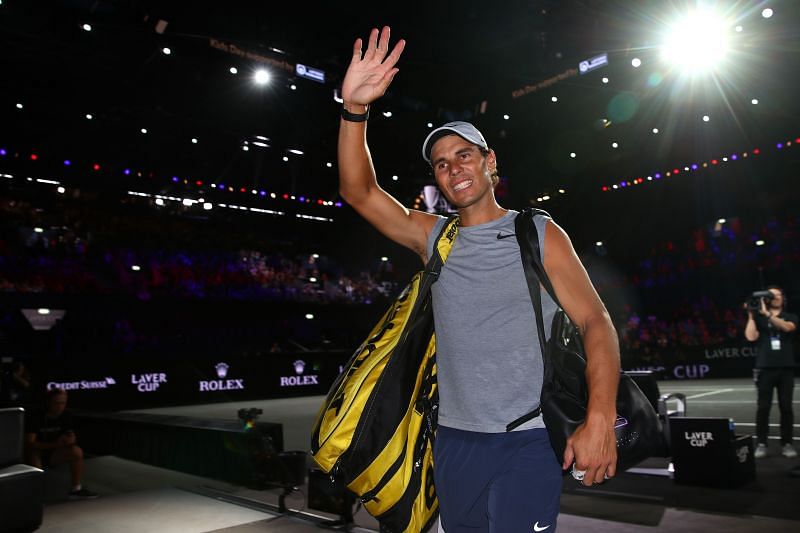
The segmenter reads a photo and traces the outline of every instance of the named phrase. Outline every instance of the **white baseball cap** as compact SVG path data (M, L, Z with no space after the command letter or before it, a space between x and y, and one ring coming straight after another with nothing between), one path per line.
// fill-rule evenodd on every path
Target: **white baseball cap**
M423 157L430 165L431 161L431 154L432 148L436 141L445 136L455 134L461 137L467 141L486 150L489 149L486 140L478 129L470 123L462 121L456 121L447 123L442 126L435 129L428 135L423 144L422 151Z

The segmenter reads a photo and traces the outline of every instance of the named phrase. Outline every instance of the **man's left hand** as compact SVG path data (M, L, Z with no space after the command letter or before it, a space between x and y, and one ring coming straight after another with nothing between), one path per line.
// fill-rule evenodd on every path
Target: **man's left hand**
M585 472L582 482L586 487L601 483L613 477L616 473L617 452L615 435L613 423L609 423L603 418L593 418L587 417L586 421L581 425L577 429L567 441L562 468L566 470L574 463L577 471Z

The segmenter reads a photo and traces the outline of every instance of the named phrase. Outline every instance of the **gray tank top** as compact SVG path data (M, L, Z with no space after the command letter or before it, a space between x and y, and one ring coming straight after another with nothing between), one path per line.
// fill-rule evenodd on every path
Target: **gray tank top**
M514 226L515 211L510 210L502 218L483 224L460 228L454 245L432 289L437 348L437 368L439 392L439 424L450 428L487 433L505 432L507 424L535 409L539 405L543 374L543 363L535 322L535 316L524 274ZM545 331L549 335L556 306L546 291L541 289ZM545 228L548 218L538 215L534 217L543 258ZM429 258L436 239L446 219L442 218L435 225L428 239L427 248ZM545 427L541 416L519 426L516 430Z

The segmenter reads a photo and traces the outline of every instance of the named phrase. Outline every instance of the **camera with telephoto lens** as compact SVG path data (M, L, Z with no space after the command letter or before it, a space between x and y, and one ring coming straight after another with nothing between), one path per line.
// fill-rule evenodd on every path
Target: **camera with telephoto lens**
M243 408L238 410L237 414L238 418L244 421L255 421L259 415L263 414L263 410L259 408Z
M758 311L761 307L761 300L763 299L768 302L774 298L774 294L768 290L764 290L762 291L757 291L753 293L748 298L746 302L747 310L752 311Z

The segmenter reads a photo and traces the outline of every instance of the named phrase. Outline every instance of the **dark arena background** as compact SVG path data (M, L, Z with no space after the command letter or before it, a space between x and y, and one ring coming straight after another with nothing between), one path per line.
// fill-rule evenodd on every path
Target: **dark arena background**
M385 24L408 43L392 86L370 109L368 139L380 185L407 207L445 214L449 211L419 150L430 129L450 120L470 120L483 132L498 158L498 200L505 208L544 208L567 232L611 315L619 337L623 369L635 375L670 429L670 448L598 488L586 489L565 477L560 531L796 531L800 524L800 461L780 455L777 400L771 410L769 456L753 460L756 396L753 380L755 345L744 340L745 300L771 284L783 287L790 313L800 309L800 7L797 1L511 0L504 2L160 2L140 0L0 0L0 399L3 407L40 408L46 388L65 387L85 460L85 484L101 496L91 501L68 502L69 468L45 468L43 494L15 504L13 478L0 494L0 528L49 532L377 531L378 523L312 466L309 451L311 424L333 380L395 296L422 265L416 256L373 230L338 196L337 143L342 81L356 39ZM22 430L4 422L0 434L12 443ZM25 522L25 514L43 510L42 524ZM0 471L19 459L0 460Z

